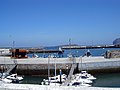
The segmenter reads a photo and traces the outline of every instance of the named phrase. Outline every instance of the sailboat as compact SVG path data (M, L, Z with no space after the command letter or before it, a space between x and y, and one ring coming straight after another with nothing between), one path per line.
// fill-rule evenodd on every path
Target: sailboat
M67 75L66 74L62 74L61 68L60 71L60 75L56 75L56 60L55 63L55 76L51 77L50 76L50 67L49 69L50 58L51 56L49 56L48 61L48 79L43 79L43 82L41 82L42 86L43 84L48 85L61 85L62 82L66 82L65 81L67 77ZM52 57L53 57L54 56L52 56ZM55 58L54 57L54 59L55 59Z

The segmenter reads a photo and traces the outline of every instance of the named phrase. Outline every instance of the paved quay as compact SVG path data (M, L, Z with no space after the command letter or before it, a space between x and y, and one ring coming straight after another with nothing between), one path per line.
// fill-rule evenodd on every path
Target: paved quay
M40 85L26 84L1 84L0 86L0 90L120 90L120 88L111 88L97 87L91 87L77 86L79 87L71 86L54 86Z
M49 63L52 64L57 63L55 64L60 63L72 63L70 64L75 63L82 63L80 62L84 63L88 63L101 62L109 62L116 61L120 61L120 58L115 58L107 59L101 56L97 56L99 57L83 57L69 58L33 58L19 59L12 59L9 57L0 57L0 64L14 64L14 60L18 61L17 62L17 64L47 64L49 59Z
M85 69L86 70L87 69L87 70L92 70L92 69L104 69L104 68L108 68L109 69L109 68L120 68L120 58L111 58L111 59L106 59L107 58L101 57L100 55L99 57L76 57L76 58L26 58L26 59L11 59L10 57L0 57L0 65L13 65L15 60L18 65L22 65L22 66L28 65L29 66L29 68L34 68L36 66L37 67L38 66L38 68L37 68L38 70L42 68L44 69L44 68L47 68L48 67L47 65L49 60L49 64L53 64L53 68L54 68L54 64L56 63L57 66L59 63L60 65L67 65L67 64L78 63L78 68L79 70L82 68L82 69ZM63 67L63 69L66 69L66 67ZM39 66L42 65L42 67ZM46 66L43 68L43 66ZM21 69L22 67L20 67ZM24 67L24 68L26 68ZM81 64L82 63L82 64ZM70 67L70 66L69 66Z

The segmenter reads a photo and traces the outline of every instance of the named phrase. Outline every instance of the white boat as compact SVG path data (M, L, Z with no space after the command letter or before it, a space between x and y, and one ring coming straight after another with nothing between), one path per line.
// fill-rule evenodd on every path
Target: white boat
M60 86L62 84L58 83L51 83L48 85L53 86Z
M85 78L77 77L72 81L77 81L78 82L90 84L93 83L92 81Z
M83 74L79 73L81 74L77 74L73 75L71 82L68 84L71 86L90 86L92 85L88 85L94 83L90 80L86 78L83 78L81 75Z
M88 87L92 86L90 84L82 83L81 82L80 86L84 86Z
M67 75L66 74L62 74L61 77L62 80L63 78L63 81L67 79ZM56 77L59 81L60 79L60 75L57 75Z
M16 75L18 74L11 74L13 75L9 75L3 78L3 76L1 80L6 83L18 83L23 80L23 77L19 76Z
M49 80L47 79L48 80L44 79L43 80L44 84L47 85L49 84L50 86L50 83L60 83L60 75L56 75L58 76L50 77L49 76ZM67 75L63 74L61 76L61 82L65 82L65 81L67 77Z
M0 79L5 83L12 83L12 80L6 78L2 78L4 79Z
M83 77L84 76L87 78L91 80L95 80L96 78L92 75L87 73L87 71L81 71Z
M22 81L23 79L23 77L19 76L16 74L11 74L13 75L8 75L6 78L8 79L15 80L18 79L16 80Z
M85 71L81 71L81 73L75 75L75 76L79 76L83 78L85 78L89 80L95 80L96 79L93 75L89 74Z
M90 87L92 85L88 84L74 80L73 82L72 80L70 84L69 82L69 86L83 86Z

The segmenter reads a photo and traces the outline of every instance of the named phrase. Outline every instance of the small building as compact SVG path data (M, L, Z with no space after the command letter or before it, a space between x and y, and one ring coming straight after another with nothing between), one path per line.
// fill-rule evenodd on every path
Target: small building
M14 49L10 50L12 53L11 57L14 58L28 58L27 53L29 52L27 50L23 49Z

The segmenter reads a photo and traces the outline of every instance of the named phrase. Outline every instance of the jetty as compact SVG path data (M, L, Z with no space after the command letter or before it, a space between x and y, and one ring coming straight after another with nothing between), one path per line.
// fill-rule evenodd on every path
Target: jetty
M120 90L120 88L114 88L100 87L86 87L82 86L78 87L70 86L54 86L44 85L40 85L26 84L0 84L0 90Z
M63 53L64 51L65 50L59 51L61 50L47 50L41 49L43 50L39 49L28 49L28 52L29 54L34 53Z
M69 71L72 66L73 62L73 60L69 58L23 58L19 59L15 59L17 62L17 72L18 74L31 75L44 75L46 74L47 76L48 66L48 61L49 59L50 69L54 71L55 67L55 61L56 63L56 69L59 70L61 68L63 72L67 72L66 64L67 66L68 64L68 69ZM105 58L101 56L97 57L75 57L74 60L75 58L75 63L78 64L78 71L80 71L81 69L81 64L82 66L82 70L94 71L98 72L103 71L103 72L106 71L108 72L113 71L113 72L115 71L119 71L120 69L120 58ZM8 67L8 68L13 65L14 65L14 62L12 61L10 57L0 57L0 64L1 66L6 64ZM82 61L82 65L81 63Z
M94 45L90 46L86 46L74 45L68 45L60 47L63 49L91 49L104 48L120 48L120 46L116 45L100 45L92 46Z
M25 74L27 72L31 73L31 75L34 74L30 71L34 71L38 70L40 72L44 73L43 71L47 70L48 68L48 59L49 59L50 68L53 69L55 68L54 65L56 60L56 68L56 69L60 69L61 66L62 71L65 70L66 70L66 65L68 65L68 67L70 70L67 81L63 84L61 86L57 86L41 85L24 84L9 84L1 83L0 85L0 89L3 90L41 90L60 90L117 90L115 89L120 90L120 88L113 88L97 87L86 87L82 86L78 87L71 86L67 86L76 67L78 64L78 69L81 70L81 64L83 70L97 70L95 71L99 72L99 70L105 70L103 71L110 69L108 70L115 69L120 69L120 58L105 58L101 56L97 57L81 57L67 58L29 58L19 59L15 59L17 63L17 70L23 71L25 70L27 71L23 73ZM0 57L0 65L4 65L4 63L5 63L10 66L15 64L14 63L13 60L9 57Z

